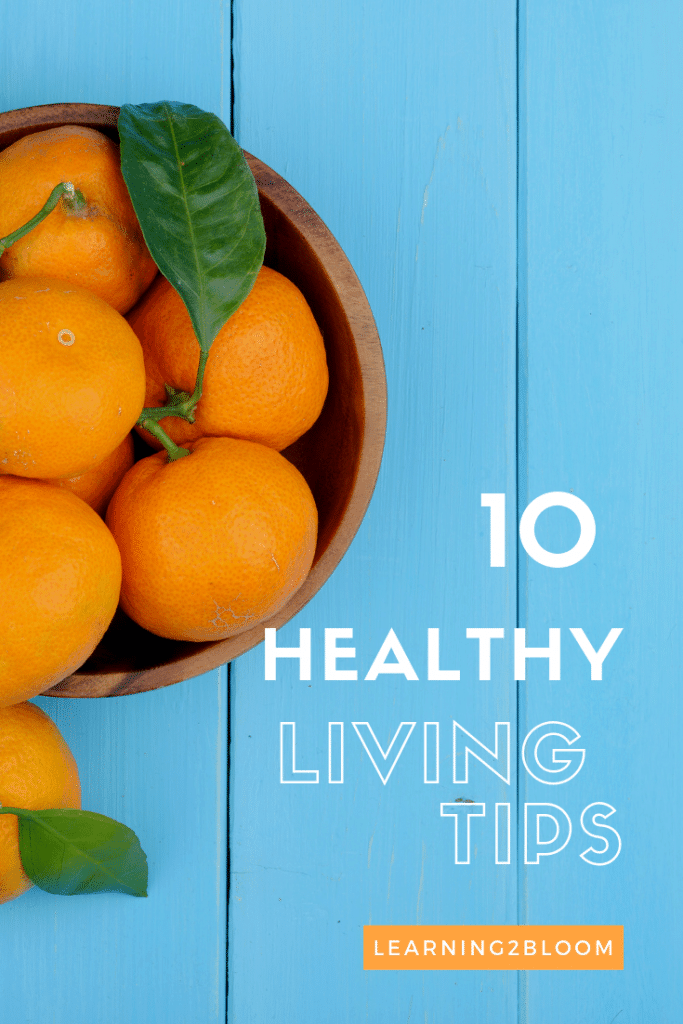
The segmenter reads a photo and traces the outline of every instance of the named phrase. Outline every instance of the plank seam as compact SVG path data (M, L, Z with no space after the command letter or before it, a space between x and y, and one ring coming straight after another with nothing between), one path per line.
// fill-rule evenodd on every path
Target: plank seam
M527 181L527 108L526 104L527 62L526 36L527 22L526 0L517 0L516 17L516 235L516 390L516 507L515 511L516 567L516 600L515 619L517 627L525 627L527 616L528 563L519 539L518 526L522 513L528 502L528 362L527 301L528 291ZM524 681L516 683L516 713L517 721L516 744L517 876L517 924L526 924L528 917L526 878L522 844L523 828L522 815L524 779L521 770L521 739L526 724L526 693ZM519 971L517 977L517 1017L519 1024L528 1024L528 979L526 971Z
M229 54L230 60L229 83L229 129L234 138L235 128L235 66L234 43L235 24L234 9L234 0L230 0L229 17Z

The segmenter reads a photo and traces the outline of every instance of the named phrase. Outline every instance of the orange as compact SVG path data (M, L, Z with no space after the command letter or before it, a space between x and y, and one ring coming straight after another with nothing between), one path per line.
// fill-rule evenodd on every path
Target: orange
M56 277L92 290L122 314L130 309L154 278L156 267L148 251L121 173L118 147L107 137L92 129L71 125L24 136L0 153L0 237L4 237L27 223L44 205L54 187L61 182L71 182L83 195L87 206L80 210L71 210L64 197L45 219L6 251L0 260L0 279L41 275Z
M197 407L194 425L177 418L164 418L160 424L178 445L203 435L241 437L281 450L295 441L315 422L322 408L329 384L324 342L307 302L297 287L277 271L263 267L245 301L222 328L211 347L205 372L202 397ZM143 346L147 376L146 407L161 406L166 402L165 384L190 394L194 391L200 352L185 305L170 284L161 275L128 317ZM145 434L146 439L158 449L160 445Z
M0 476L0 707L23 701L48 689L79 667L93 651L114 616L120 588L121 566L118 548L102 519L78 497L47 482Z
M22 703L0 709L0 805L34 810L52 808L80 808L81 798L78 770L72 754L57 727L41 709L31 703ZM9 901L20 895L33 885L21 866L18 838L18 818L14 815L0 815L0 904Z
M0 395L3 399L0 420L0 472L46 479L76 476L100 462L118 446L140 415L144 397L144 364L140 344L123 317L91 292L48 278L20 278L0 283Z
M141 459L125 476L108 507L107 520L121 551L123 567L121 606L130 617L155 634L179 640L207 641L227 638L273 615L303 583L314 557L317 531L317 513L313 497L301 473L275 450L253 442L224 438L201 438L189 445L190 454L170 463L163 452Z
M132 433L128 433L119 446L106 458L91 469L77 476L49 481L54 484L72 492L84 501L100 515L104 515L110 499L123 476L134 463L134 446Z

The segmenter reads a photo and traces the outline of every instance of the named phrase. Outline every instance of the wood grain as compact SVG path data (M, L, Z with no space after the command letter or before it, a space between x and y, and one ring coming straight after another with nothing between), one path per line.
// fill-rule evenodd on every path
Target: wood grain
M58 724L79 763L85 808L117 818L137 831L151 871L148 899L113 895L65 898L34 890L0 909L0 952L3 1018L24 1024L114 1024L123 1020L151 1024L221 1024L225 1019L227 805L227 670L221 668L187 682L120 700L75 700L41 697L36 700ZM198 0L133 0L128 4L94 4L71 0L54 7L37 0L28 0L20 6L3 6L0 18L0 110L81 100L110 106L168 98L186 101L229 118L229 13L224 38L225 4Z
M481 491L505 491L515 507L515 3L436 2L319 4L311 0L291 6L262 1L235 4L235 136L303 193L333 231L358 272L383 339L389 398L387 441L377 486L363 524L343 561L316 598L277 633L279 646L298 646L300 628L312 629L312 679L300 680L296 662L278 661L277 680L265 680L263 650L249 651L231 665L231 852L229 1020L238 1024L301 1021L311 1024L355 1024L364 1021L512 1024L517 1018L517 977L461 972L362 972L362 925L515 921L517 904L516 869L493 863L494 803L515 799L506 783L485 769L472 772L470 786L454 786L450 753L454 717L491 746L496 719L516 723L515 691L501 642L491 682L478 682L475 643L464 635L470 625L514 627L515 558L511 540L508 570L488 568ZM439 803L458 797L485 801L488 815L477 822L476 854L470 867L454 865L454 821L439 817ZM387 784L383 786L351 723L369 721L385 751L401 721L417 723ZM279 722L295 721L297 766L320 771L317 785L280 784ZM419 676L412 681L397 673L364 678L391 627ZM358 673L356 679L325 679L324 629L351 628L353 636L338 642L356 653L338 666ZM423 783L423 722L440 722L440 783ZM345 783L328 783L328 722L344 722ZM440 628L442 666L461 669L461 681L428 680L426 630Z
M295 663L279 663L277 681L265 681L262 650L253 648L231 664L229 1021L233 1024L357 1024L361 1021L439 1024L672 1024L680 1019L680 698L681 346L682 209L680 199L681 4L640 0L486 0L374 1L233 0L235 136L306 197L344 249L362 282L382 338L390 400L385 452L374 496L353 543L323 588L278 634L279 645L298 644L300 627L312 628L313 679L299 680ZM149 901L68 901L34 892L2 909L3 1010L13 1022L138 1020L186 1024L222 1020L224 835L213 825L223 819L225 719L212 675L119 702L42 699L77 752L92 808L126 819L149 838L154 888ZM230 33L225 2L136 0L125 6L70 0L56 9L28 0L3 12L1 93L7 107L77 98L109 104L178 97L229 117ZM362 972L361 929L364 924L517 922L624 924L626 953L624 972ZM447 735L454 717L491 746L493 722L509 719L519 738L537 722L562 719L579 729L587 760L576 781L552 789L522 774L511 789L480 766L467 786L453 785ZM589 558L565 571L539 566L518 552L515 513L538 494L560 487L580 495L595 513L599 533ZM511 867L492 863L493 804L509 800L519 827L525 801L556 801L571 814L575 830L564 853L526 867L518 844ZM578 856L589 844L578 819L592 800L612 802L624 850L612 866L593 868ZM525 625L531 644L546 644L550 627L562 627L562 679L549 681L546 663L530 664L528 681L512 680L512 631ZM400 720L418 723L389 782L383 787L350 723L369 720L386 748ZM452 823L439 818L439 802L459 798L486 801L472 864L454 865ZM507 493L507 568L488 569L481 491ZM389 628L393 626L420 678L363 679ZM325 680L324 628L352 627L356 680ZM279 784L279 723L296 720L298 766L320 769L319 785ZM625 627L597 682L568 631L574 625L597 644L611 626ZM475 647L466 626L504 626L489 681L478 680ZM439 720L443 741L440 784L424 784L420 725ZM345 785L327 783L327 728L343 720L348 741ZM560 551L575 539L575 521L555 509L538 519L538 539ZM461 669L459 682L427 680L426 629L440 627L442 664Z
M528 560L520 576L520 625L528 626L530 642L547 644L548 627L562 627L562 678L550 683L545 667L535 665L521 693L521 719L531 725L554 718L579 730L587 761L579 776L567 785L548 787L524 775L519 801L556 801L571 815L574 830L566 850L527 868L520 919L536 923L611 923L624 925L625 971L566 976L529 972L519 1012L529 1024L574 1024L584 1016L592 1021L675 1021L680 1015L683 987L678 963L683 905L680 883L681 795L678 741L683 725L680 678L683 649L680 621L683 434L681 430L683 229L680 183L683 149L678 98L683 82L680 46L683 10L674 3L597 4L584 0L559 4L528 0L521 35L524 172L519 184L527 231L520 252L527 277L519 355L527 368L526 417L521 436L527 470L523 502L551 489L571 490L590 506L598 528L590 555L574 566L558 571ZM587 836L579 823L583 809L596 800L616 808L608 822L621 835L622 851L611 865L596 867L584 862L580 853L604 844ZM624 629L604 665L603 679L591 681L587 661L568 631L581 625L596 648L612 626ZM566 550L577 537L576 520L549 509L538 521L538 535L550 550Z

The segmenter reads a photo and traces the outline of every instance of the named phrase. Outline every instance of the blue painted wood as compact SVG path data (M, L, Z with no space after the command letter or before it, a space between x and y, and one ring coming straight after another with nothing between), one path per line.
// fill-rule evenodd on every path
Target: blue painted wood
M28 0L20 7L4 3L0 13L0 51L3 73L0 85L0 104L3 110L49 102L93 102L111 104L150 102L161 99L180 99L206 108L229 120L230 92L230 5L224 0L194 2L182 0L170 5L159 0L132 0L127 4L92 4L82 0L68 0L58 5L48 5L39 0Z
M514 504L515 386L515 4L450 2L391 4L235 3L235 121L238 141L290 180L335 233L360 276L376 318L387 364L390 418L384 462L367 518L341 565L313 602L278 634L279 646L298 645L299 627L312 628L313 678L300 681L294 663L279 662L276 681L265 681L262 646L232 666L230 1018L231 1022L401 1020L516 1021L517 977L508 975L362 973L362 926L367 923L513 922L516 918L516 869L493 863L494 803L514 800L514 791L482 766L472 768L469 786L455 786L450 775L449 731L454 718L492 747L496 720L515 722L515 687L494 650L494 682L477 682L476 643L465 636L467 626L515 627L514 554L507 570L487 568L487 517L480 507L481 491L506 491ZM473 823L476 848L470 866L454 865L454 820L440 817L440 804L458 797L486 802L487 818ZM368 720L385 749L402 721L418 723L385 787L351 725ZM350 628L357 681L325 681L322 648L324 628ZM295 720L298 765L321 772L317 786L279 783L279 722ZM390 628L394 629L420 680L388 675L364 679ZM344 785L327 782L327 733L329 721L345 723L346 761ZM441 782L423 783L423 722L441 723ZM440 627L442 666L460 668L461 682L427 681L427 631Z
M598 533L589 557L574 567L558 570L528 562L519 610L538 643L547 643L549 626L562 627L562 681L550 683L540 666L523 689L525 719L531 723L557 718L577 728L586 751L585 767L574 781L552 789L526 778L523 799L558 802L571 815L575 829L567 849L526 871L524 919L534 922L624 924L626 953L624 973L529 974L520 1013L531 1024L574 1024L578 1020L632 1022L678 1020L681 1006L679 849L680 831L677 737L681 729L679 591L682 438L680 427L682 229L679 171L683 154L678 100L683 74L679 51L683 19L680 4L527 1L523 41L524 116L519 126L526 167L520 189L526 211L527 317L522 341L528 368L528 430L524 432L528 497L553 489L572 490L592 507ZM592 843L579 827L580 812L592 801L606 801L617 809L609 821L622 834L623 852L609 867L591 867L578 856ZM595 645L616 625L625 629L605 663L604 680L591 682L585 659L567 630L582 625ZM548 511L544 528L547 547L571 545L571 531Z
M1 908L0 933L4 1011L8 1018L37 1024L47 1019L61 1022L77 1019L108 1022L120 1019L204 1023L224 1020L225 981L226 713L226 682L224 669L163 690L122 698L91 700L36 698L36 702L55 720L76 757L82 784L82 807L112 816L135 830L148 857L150 880L147 900L111 894L72 898L53 896L35 889Z
M677 584L680 341L681 209L676 174L682 158L675 97L680 93L680 7L673 3L512 0L326 4L234 1L236 123L240 142L293 182L329 224L354 264L375 312L386 357L390 402L386 455L373 504L353 546L328 584L278 638L280 645L296 644L299 626L313 629L311 684L282 662L275 682L264 680L262 648L235 663L232 693L231 1021L461 1020L528 1024L678 1020L681 992L675 957L678 925L675 737L679 730ZM120 818L137 829L151 860L150 898L62 899L33 891L0 913L0 968L7 1019L190 1021L223 1019L226 675L212 674L159 693L109 701L39 701L57 720L81 764L85 805ZM136 0L125 6L71 1L54 8L31 0L0 11L0 108L63 100L115 103L180 97L230 118L230 16L225 2ZM363 974L360 942L363 923L515 922L624 923L627 969L621 974ZM519 734L541 721L560 719L579 729L587 764L575 781L551 790L520 772L520 801L556 801L572 816L575 831L566 850L534 866L493 864L493 802L515 802L513 789L476 764L467 786L450 782L449 727L454 717L491 747L495 720L515 722L519 695ZM565 570L548 569L522 558L517 586L511 511L544 491L571 490L588 502L598 522L597 542L586 561ZM591 801L611 802L624 845L617 862L601 869L584 864L580 812ZM549 627L562 628L562 679L552 683L540 662L517 687L512 672L512 628L526 625L530 644L546 644ZM439 804L459 796L487 803L487 817L473 822L476 849L470 866L454 865L453 822L439 817ZM384 787L351 724L369 720L385 747L402 720L418 723ZM324 681L323 628L352 627L359 681ZM487 519L478 496L492 490L508 495L508 567L487 569ZM279 783L279 722L297 721L297 763L322 773L318 786ZM362 679L391 626L420 678ZM589 680L585 659L567 630L574 625L597 644L612 626L624 626L599 682ZM492 682L477 680L476 649L465 628L504 626L507 638L495 642ZM441 722L441 782L422 782L422 723ZM538 538L549 547L569 547L577 535L571 516L554 510L539 519ZM345 784L327 783L327 722L345 722ZM442 664L460 668L460 682L427 680L427 628L440 627ZM516 6L520 17L520 189L516 204Z
M158 692L108 700L43 699L36 701L54 717L76 755L82 780L84 806L124 821L137 832L150 862L149 898L145 900L110 894L77 898L56 897L34 890L0 909L0 972L4 1019L30 1024L128 1021L205 1024L225 1020L227 671L221 670ZM185 100L229 117L229 6L221 2L164 4L155 0L95 5L74 0L55 6L29 0L21 6L3 4L0 10L0 110L56 101L85 101L115 104L171 98Z

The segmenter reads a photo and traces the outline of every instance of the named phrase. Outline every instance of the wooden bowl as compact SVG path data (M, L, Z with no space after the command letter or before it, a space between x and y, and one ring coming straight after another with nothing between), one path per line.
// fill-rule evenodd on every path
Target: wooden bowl
M102 642L80 670L47 691L48 695L75 697L117 696L159 688L203 673L235 658L264 640L264 627L281 627L312 598L336 567L351 542L366 511L379 471L386 425L386 382L381 348L372 314L358 279L334 237L313 210L287 182L258 159L245 154L257 182L267 236L266 263L294 281L307 298L324 337L330 371L330 388L321 416L313 427L283 454L299 467L312 489L319 512L319 534L313 566L303 586L273 618L222 642L196 643L164 640L144 630L119 611ZM20 109L0 114L0 150L23 135L67 124L78 124L98 129L117 141L118 107L83 104L55 104Z

